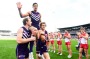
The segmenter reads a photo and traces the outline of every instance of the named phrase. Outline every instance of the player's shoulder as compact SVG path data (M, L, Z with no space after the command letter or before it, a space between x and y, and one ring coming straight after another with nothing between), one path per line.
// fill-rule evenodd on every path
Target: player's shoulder
M28 14L31 14L31 11L28 11Z
M18 29L18 32L23 32L23 28L22 27Z
M42 30L37 30L40 32L42 32Z
M44 31L40 30L39 31L40 35L42 32L44 35Z

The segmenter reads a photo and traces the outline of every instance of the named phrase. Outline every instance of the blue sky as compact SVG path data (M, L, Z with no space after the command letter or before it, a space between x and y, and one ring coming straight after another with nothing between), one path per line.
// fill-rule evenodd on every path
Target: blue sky
M18 28L22 26L22 20L19 16L18 10L17 9L16 2L20 1L21 2L23 6L22 11L24 13L28 11L31 11L32 9L32 4L35 2L37 2L39 6L38 11L41 13L42 17L42 21L46 22L47 26L46 30L47 29L49 31L55 31L57 27L58 28L67 27L80 25L83 24L90 23L90 0L1 0L0 3L0 30L7 30L5 29L10 30L13 32L17 32Z

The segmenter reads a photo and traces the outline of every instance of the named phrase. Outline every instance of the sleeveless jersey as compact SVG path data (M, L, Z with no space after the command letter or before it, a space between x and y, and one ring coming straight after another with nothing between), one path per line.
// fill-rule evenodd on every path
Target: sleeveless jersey
M80 43L83 44L88 44L88 40L86 40L86 39L82 37ZM86 33L84 33L80 35L85 36L86 36Z
M40 37L38 40L38 44L42 47L42 46L46 45L46 41L48 40L48 35L47 37L48 34L46 30L44 36L45 34L45 41L43 42Z
M58 34L57 38L58 36L57 41L61 40L60 39L60 35L62 34L58 33Z
M28 16L30 17L32 22L32 26L37 27L35 28L40 29L39 25L40 21L40 17L41 19L40 14L39 12L31 11L31 14Z
M22 38L25 39L32 37L31 36L31 31L26 29L25 27L21 27L23 28L23 34ZM29 42L26 43L18 44L17 47L18 50L23 50L27 48L28 48L28 46Z
M70 42L70 39L69 38L65 38L65 42ZM68 36L68 33L65 33L64 36Z

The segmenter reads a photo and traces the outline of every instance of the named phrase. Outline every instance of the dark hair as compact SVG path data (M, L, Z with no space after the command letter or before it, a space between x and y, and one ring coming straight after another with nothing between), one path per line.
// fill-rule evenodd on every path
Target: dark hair
M36 4L38 5L38 3L34 3L33 2L33 6Z
M47 24L45 22L41 22L40 25L41 28L42 24L46 24L45 25Z
M26 25L26 23L28 20L28 18L24 18L23 21L23 25Z

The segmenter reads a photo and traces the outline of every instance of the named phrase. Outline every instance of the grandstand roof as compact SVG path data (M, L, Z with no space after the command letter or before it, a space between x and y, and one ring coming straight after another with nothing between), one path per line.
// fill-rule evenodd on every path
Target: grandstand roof
M8 33L12 31L8 30L0 30L0 32L8 32Z
M81 25L69 27L61 28L57 28L60 30L77 30L81 28L79 27L83 27L87 29L90 29L90 23L88 24Z

